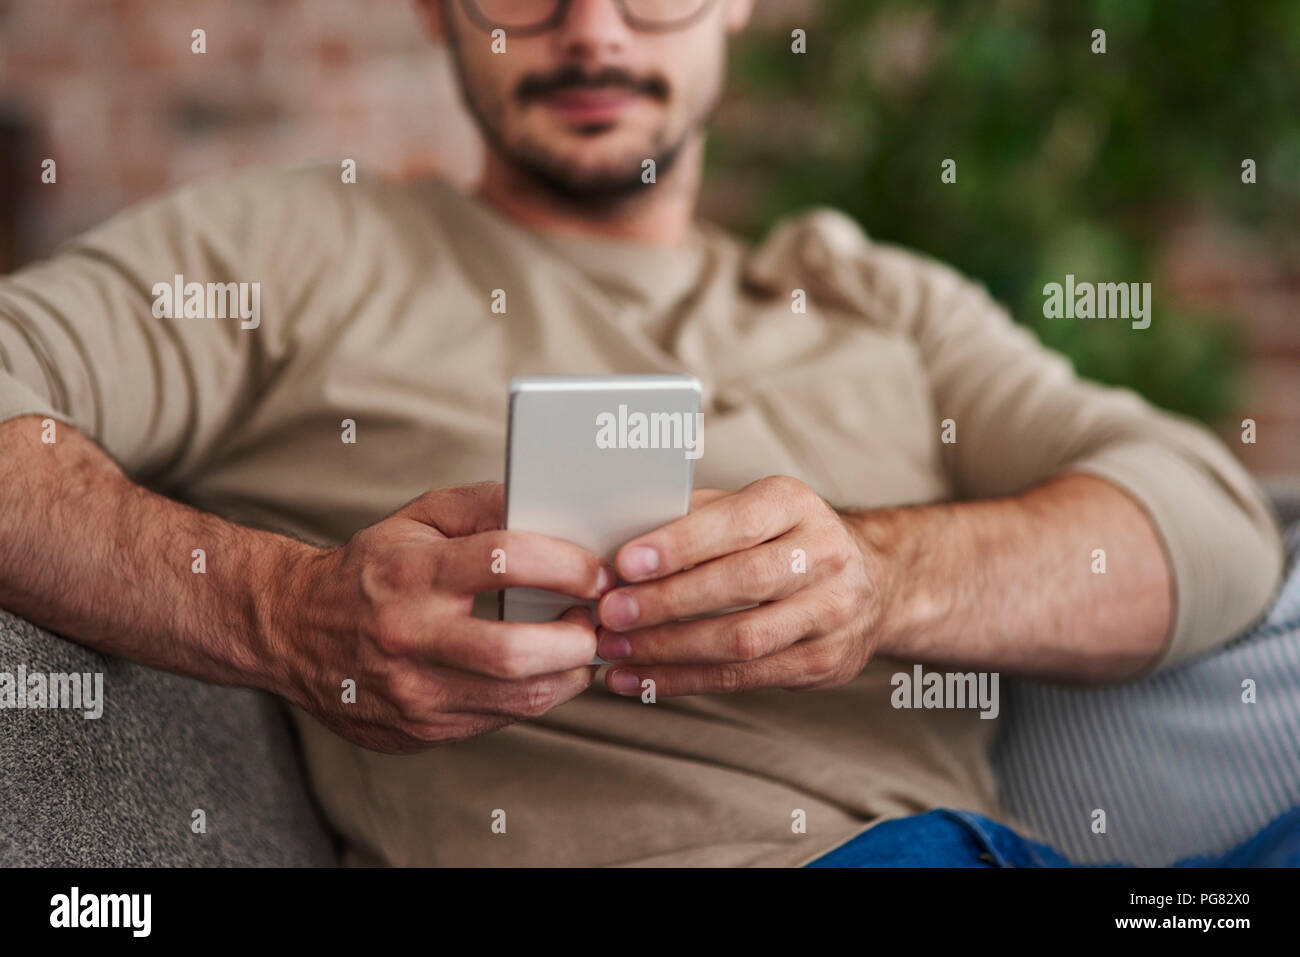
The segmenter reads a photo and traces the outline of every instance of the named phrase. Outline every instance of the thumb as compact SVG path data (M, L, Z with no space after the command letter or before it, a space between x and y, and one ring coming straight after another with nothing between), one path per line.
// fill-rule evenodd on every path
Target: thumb
M502 528L504 523L504 486L496 482L484 482L431 490L406 505L397 513L435 528L448 537L459 537Z
M733 491L727 490L708 488L699 488L692 491L690 506L690 510L694 511L718 499L735 493Z

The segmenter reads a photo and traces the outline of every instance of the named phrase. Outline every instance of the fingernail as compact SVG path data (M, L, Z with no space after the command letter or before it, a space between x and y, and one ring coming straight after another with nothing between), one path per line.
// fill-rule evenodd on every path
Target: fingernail
M640 680L634 673L626 669L614 669L608 675L606 681L608 689L613 692L623 694L636 693L640 688Z
M614 661L631 657L631 644L622 636L602 629L599 636L597 655L607 661Z
M597 587L598 592L602 595L613 587L614 587L617 581L616 574L613 568L608 565L602 565L599 570L598 574Z
M648 546L633 546L624 552L621 565L624 573L624 577L633 580L651 574L660 567L660 556L655 548Z
M616 591L608 594L603 601L600 613L603 623L609 627L617 629L625 629L635 624L639 614L639 608L634 598L625 591Z

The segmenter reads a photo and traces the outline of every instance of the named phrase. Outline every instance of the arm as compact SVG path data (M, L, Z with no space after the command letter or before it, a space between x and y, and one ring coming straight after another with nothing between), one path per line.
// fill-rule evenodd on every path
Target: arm
M266 688L287 684L288 676L269 641L276 600L271 587L284 580L275 570L300 565L313 553L310 547L276 535L241 528L150 492L132 483L102 450L69 425L55 424L52 444L39 416L23 416L0 423L0 606L107 654L214 682ZM192 572L191 550L202 547L209 561L205 575Z
M354 537L346 546L329 551L233 524L159 496L132 483L104 452L71 427L59 426L55 443L42 442L42 419L25 415L0 424L0 605L105 653L204 680L271 691L306 709L342 736L376 750L405 753L460 739L542 713L585 690L593 676L594 629L582 609L555 623L527 624L484 621L471 617L474 592L515 585L548 588L591 600L613 581L595 556L567 543L499 530L502 488L492 485L434 491ZM510 561L503 575L491 571L493 549L506 548ZM342 702L342 680L356 680L356 703ZM203 547L207 569L196 574L190 552Z
M0 279L0 604L103 652L206 680L267 689L306 709L344 737L382 751L413 751L538 714L586 688L596 639L581 615L548 625L488 623L471 617L473 593L524 583L593 599L603 589L599 560L570 545L501 531L500 486L433 491L357 535L344 547L325 550L229 523L149 491L180 486L226 448L298 346L346 320L346 300L331 282L345 249L350 203L364 200L323 172L225 179L192 187L124 213L64 246L56 257ZM178 274L209 281L260 280L265 313L255 329L231 321L160 318L152 310L152 288ZM508 550L508 574L491 573L492 549ZM355 704L343 702L343 680L356 680ZM55 420L55 442L41 442L45 419ZM192 551L204 549L207 569L196 574ZM306 204L320 213L309 221L296 214Z
M1093 680L1126 680L1151 667L1160 655L1172 621L1171 579L1166 559L1150 520L1131 498L1107 482L1086 475L1066 475L1015 497L979 502L848 513L844 516L866 554L874 556L890 597L881 616L878 652L909 660L947 663L982 670L1004 670L1042 677Z
M1168 631L1171 605L1168 570L1153 528L1132 499L1100 479L1071 474L1008 500L836 513L802 482L786 477L767 478L735 492L698 492L692 514L625 545L616 559L619 573L632 584L602 598L599 654L619 666L606 679L613 691L636 694L645 678L655 680L657 694L670 695L774 686L813 691L850 682L877 653L908 660L1076 679L1113 680L1131 677L1155 661ZM1116 556L1104 575L1092 572L1094 547ZM729 608L746 610L688 621L679 619Z
M695 513L624 546L616 565L630 585L601 600L600 655L622 663L606 680L614 690L634 691L639 678L654 678L662 695L759 687L820 688L847 682L877 653L1085 680L1115 680L1184 659L1221 643L1261 614L1280 577L1283 561L1276 525L1258 490L1226 449L1201 427L1154 409L1132 393L1079 380L1065 360L1043 348L981 290L949 271L905 253L872 247L853 224L835 213L821 213L781 228L750 263L750 281L777 292L804 287L812 300L908 338L929 379L936 434L943 419L955 421L959 441L937 447L937 455L960 500L951 504L836 513L807 486L788 478L765 479L738 492L703 495ZM757 607L699 621L673 622L682 616L711 614L760 602ZM1095 549L1105 550L1107 573L1093 572ZM806 554L806 571L790 568L795 548ZM653 569L640 564L647 547L658 559Z

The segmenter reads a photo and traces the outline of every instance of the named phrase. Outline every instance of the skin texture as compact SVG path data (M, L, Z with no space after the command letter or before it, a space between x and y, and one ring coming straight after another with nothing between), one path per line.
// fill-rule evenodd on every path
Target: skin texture
M737 492L697 490L689 515L621 547L615 567L630 585L610 591L600 600L599 654L616 665L605 680L612 691L638 695L646 678L654 681L657 695L727 692L762 687L820 691L852 681L874 654L1077 680L1129 677L1151 662L1169 619L1168 579L1158 541L1142 510L1112 485L1088 476L1066 475L1017 498L994 502L837 512L799 480L780 476L763 479ZM1078 556L1090 554L1089 541L1113 554L1139 556L1151 566L1094 576Z
M1119 489L1095 478L1066 475L1004 500L883 510L836 510L796 479L776 476L737 490L698 491L691 514L622 547L615 563L629 585L610 591L614 578L598 558L568 543L502 530L502 488L491 484L432 491L334 549L321 549L202 513L138 487L91 441L66 425L53 445L40 442L41 420L28 416L0 424L0 605L104 652L213 682L264 688L306 709L346 739L383 752L414 752L543 714L589 687L596 670L587 664L599 645L611 691L635 694L651 678L660 697L769 687L816 691L851 681L875 654L1079 680L1135 677L1156 660L1170 631L1173 604L1167 560L1146 514ZM490 54L490 38L454 3L417 0L431 33L452 42L470 104L485 126L489 145L480 196L528 228L673 246L689 227L698 194L704 127L721 87L727 35L742 27L751 9L746 0L719 0L690 29L659 35L629 29L610 0L574 0L562 25L536 37L510 37L507 54ZM474 592L519 586L540 587L599 602L599 628L579 609L550 624L481 622L469 615ZM238 560L215 563L201 590L174 553L176 541L213 541ZM1089 575L1085 559L1097 546L1124 560L1110 575ZM339 674L353 675L366 690L352 706L340 703ZM508 575L493 574L490 557L497 547L510 554ZM643 185L638 174L645 158L657 159L657 183ZM794 549L805 553L805 571L794 571Z
M432 38L448 44L456 61L463 98L483 129L487 148L479 196L523 225L540 230L675 245L687 234L697 201L706 125L724 83L727 37L745 26L752 8L752 0L714 0L703 17L686 29L660 33L638 31L626 25L612 0L573 0L565 19L555 30L533 37L509 36L505 54L492 53L492 37L468 17L459 0L416 0ZM521 86L530 80L557 93L602 95L626 100L598 127L569 118L550 98L521 96ZM656 160L656 182L650 187L641 181L642 162ZM646 92L658 84L661 96Z
M422 750L544 713L586 689L593 678L594 628L586 609L572 609L561 622L511 625L470 617L474 593L504 586L541 587L594 600L613 582L611 571L595 556L569 543L501 529L502 487L494 483L431 491L336 549L322 550L288 538L242 527L161 497L132 483L100 448L72 428L60 427L56 443L43 444L41 419L25 416L0 424L0 606L108 654L216 683L253 687L275 693L308 710L341 736L375 750L397 753ZM177 561L176 542L205 541L225 559L211 564L199 589L186 555ZM344 704L338 675L352 676L359 687L355 704ZM501 547L511 556L506 573L494 573L490 555Z

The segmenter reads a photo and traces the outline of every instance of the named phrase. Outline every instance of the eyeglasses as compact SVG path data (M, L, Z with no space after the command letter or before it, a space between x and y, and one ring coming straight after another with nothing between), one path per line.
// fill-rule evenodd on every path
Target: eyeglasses
M535 35L553 29L563 21L573 0L461 0L467 15L484 30L504 29L510 36ZM644 31L661 32L683 29L699 19L716 0L613 0L623 19L631 28Z

